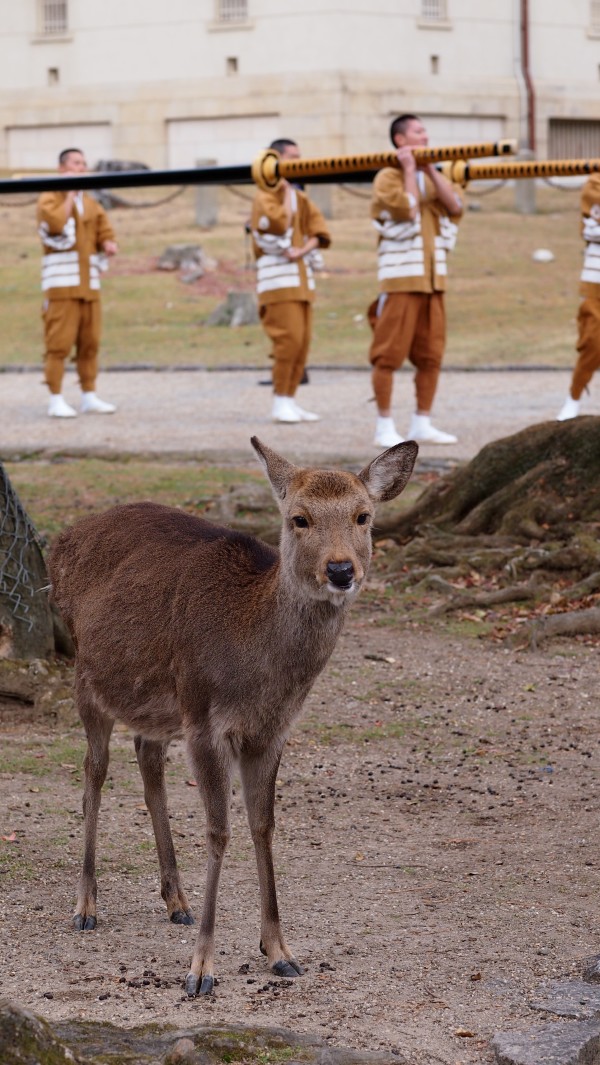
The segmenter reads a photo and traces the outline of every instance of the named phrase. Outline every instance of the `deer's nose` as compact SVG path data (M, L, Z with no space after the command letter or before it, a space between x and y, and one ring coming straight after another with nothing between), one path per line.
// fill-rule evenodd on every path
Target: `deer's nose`
M343 561L341 562L328 562L326 569L327 577L331 584L342 589L347 588L351 585L354 578L354 567L352 561Z

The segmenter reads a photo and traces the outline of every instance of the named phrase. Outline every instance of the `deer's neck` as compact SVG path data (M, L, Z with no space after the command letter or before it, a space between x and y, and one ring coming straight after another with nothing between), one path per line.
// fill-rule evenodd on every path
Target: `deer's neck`
M296 659L301 652L305 657L307 665L314 663L315 673L320 671L330 656L343 626L346 613L346 604L336 605L326 599L321 600L308 595L280 572L278 576L277 590L270 625L274 644Z

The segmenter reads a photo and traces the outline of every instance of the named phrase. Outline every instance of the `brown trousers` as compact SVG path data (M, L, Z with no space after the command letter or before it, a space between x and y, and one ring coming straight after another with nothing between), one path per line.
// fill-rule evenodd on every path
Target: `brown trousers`
M75 345L75 361L82 391L94 391L98 368L98 354L101 324L101 309L99 300L88 301L80 299L54 299L45 301L42 315L44 324L45 344L45 379L52 394L59 394L61 390L65 363Z
M578 314L578 337L577 348L579 355L573 372L570 391L572 399L579 400L583 392L596 370L600 368L600 299L588 298L581 303Z
M386 413L390 409L393 386L393 372L400 368L407 357L416 369L414 380L415 384L417 411L427 413L432 409L445 347L446 331L444 293L421 293L395 292L387 294L379 315L377 311L379 299L368 308L368 319L373 329L373 337L369 357L373 367L372 382L378 409Z
M270 357L274 359L273 374L273 390L276 395L285 396L294 396L303 376L308 354L312 331L312 304L306 301L285 301L260 306L260 317L262 325L273 346Z

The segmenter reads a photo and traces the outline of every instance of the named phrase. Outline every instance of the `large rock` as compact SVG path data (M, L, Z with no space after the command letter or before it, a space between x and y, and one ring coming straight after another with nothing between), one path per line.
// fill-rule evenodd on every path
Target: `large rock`
M492 1042L492 1047L495 1052L497 1065L592 1065L600 1060L600 1021L585 1021L571 1024L550 1022L543 1028L538 1028L522 1031L514 1031L496 1034Z
M141 162L117 159L101 159L97 163L93 170L102 173L136 171L147 171L150 169L147 164ZM131 206L131 203L115 190L98 189L91 192L106 211L115 207L124 206Z
M234 327L245 325L257 324L259 320L256 298L252 292L236 291L229 291L225 301L219 305L208 317L207 324L213 326L229 326Z
M530 1003L532 1008L540 1011L553 1013L558 1016L581 1020L595 1018L600 1015L600 987L582 980L564 979L549 982L538 989L536 996Z
M55 1035L48 1024L33 1014L6 1001L0 1001L0 1062L4 1065L68 1065L79 1065L81 1059Z
M216 261L209 257L204 251L200 245L180 244L175 244L167 247L158 259L157 268L166 271L172 271L179 270L179 279L185 283L191 283L201 278L208 272L214 271L217 265Z
M0 1001L0 1065L131 1065L221 1065L225 1061L285 1061L292 1065L407 1065L402 1056L330 1047L316 1037L298 1035L285 1029L248 1027L241 1025L202 1027L186 1030L154 1025L131 1029L119 1028L110 1024L79 1021L57 1023L52 1027L28 1011L6 1001Z

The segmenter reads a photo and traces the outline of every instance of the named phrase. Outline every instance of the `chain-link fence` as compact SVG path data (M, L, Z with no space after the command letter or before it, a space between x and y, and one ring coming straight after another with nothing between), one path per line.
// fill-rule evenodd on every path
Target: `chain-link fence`
M30 602L37 590L34 586L34 577L27 564L27 558L33 543L41 549L41 542L18 497L12 486L4 467L0 464L0 601L8 602L11 612L15 619L25 623L30 633L34 623L30 615L31 607Z

